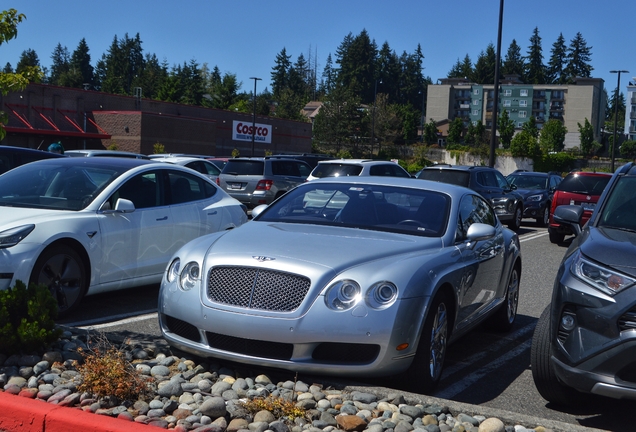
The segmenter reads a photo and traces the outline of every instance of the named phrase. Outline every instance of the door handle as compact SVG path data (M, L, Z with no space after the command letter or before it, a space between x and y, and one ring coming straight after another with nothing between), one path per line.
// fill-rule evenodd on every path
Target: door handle
M168 219L168 216L165 216L161 218L157 218L156 221L163 221Z

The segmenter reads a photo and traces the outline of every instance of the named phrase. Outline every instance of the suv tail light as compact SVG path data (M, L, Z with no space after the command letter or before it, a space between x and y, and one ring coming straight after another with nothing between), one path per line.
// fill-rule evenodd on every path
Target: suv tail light
M270 190L273 184L273 180L260 180L257 184L255 190L262 190L266 191Z
M217 185L220 186L220 181L218 177L217 176L216 180L215 180Z

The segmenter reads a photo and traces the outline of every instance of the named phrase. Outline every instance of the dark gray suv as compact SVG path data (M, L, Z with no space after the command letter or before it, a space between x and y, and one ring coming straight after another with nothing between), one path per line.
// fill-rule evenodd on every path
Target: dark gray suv
M524 207L523 197L516 190L516 186L508 182L501 172L493 168L482 166L455 166L444 164L423 168L416 174L416 178L453 184L470 188L479 193L488 200L502 223L506 223L509 228L516 231L520 228Z
M563 205L556 208L553 216L555 221L569 225L575 237L566 252L556 276L551 303L541 315L534 332L531 350L532 375L536 386L543 398L555 404L574 405L582 401L584 393L620 398L636 399L636 165L629 163L616 171L605 188L588 222L581 229L580 224L584 211L582 205Z
M303 161L285 158L233 158L228 160L217 180L217 184L223 188L227 193L244 204L250 209L262 204L269 204L277 198L290 190L297 185L304 182L311 171L311 167Z

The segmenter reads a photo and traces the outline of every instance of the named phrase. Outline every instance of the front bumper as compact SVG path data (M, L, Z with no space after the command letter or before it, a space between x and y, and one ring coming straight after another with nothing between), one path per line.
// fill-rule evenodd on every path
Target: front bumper
M0 249L0 291L14 286L16 281L19 280L28 285L35 259L39 256L43 248L42 244L31 243L23 241L16 245L9 248Z
M589 286L573 276L569 270L570 260L565 260L563 265L565 270L560 271L553 301L552 316L552 364L559 380L568 386L583 392L618 398L636 399L636 287L629 288L613 297L605 294ZM575 324L571 330L567 330L560 325L562 316L567 315L573 318Z
M523 216L525 218L540 218L543 216L543 212L545 208L545 203L526 202L524 207Z
M315 299L308 311L300 316L290 316L252 311L241 313L205 305L198 296L198 289L187 292L167 286L164 279L159 298L159 321L162 334L169 344L183 351L202 357L211 357L246 364L288 370L301 373L338 376L381 376L397 374L408 368L415 354L419 329L416 319L428 298L411 299L399 301L389 308L382 310L374 310L362 305L345 312L331 311L326 307L322 295ZM406 342L410 346L406 349L398 351L395 347Z

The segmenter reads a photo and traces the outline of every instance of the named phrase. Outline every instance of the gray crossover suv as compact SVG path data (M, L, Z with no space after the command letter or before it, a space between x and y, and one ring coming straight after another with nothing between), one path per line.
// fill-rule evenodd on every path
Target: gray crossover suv
M233 158L228 160L217 180L217 184L223 188L227 193L244 204L250 209L262 204L269 204L277 198L301 183L305 182L311 171L311 166L300 160L281 158L266 158Z
M588 222L581 229L580 224L585 211L582 205L563 205L556 208L553 217L556 222L569 225L575 237L567 250L558 270L553 290L552 300L539 319L534 333L531 350L532 375L539 394L554 404L575 405L583 401L583 394L588 393L616 398L636 399L636 252L636 165L629 163L616 171L605 188Z

